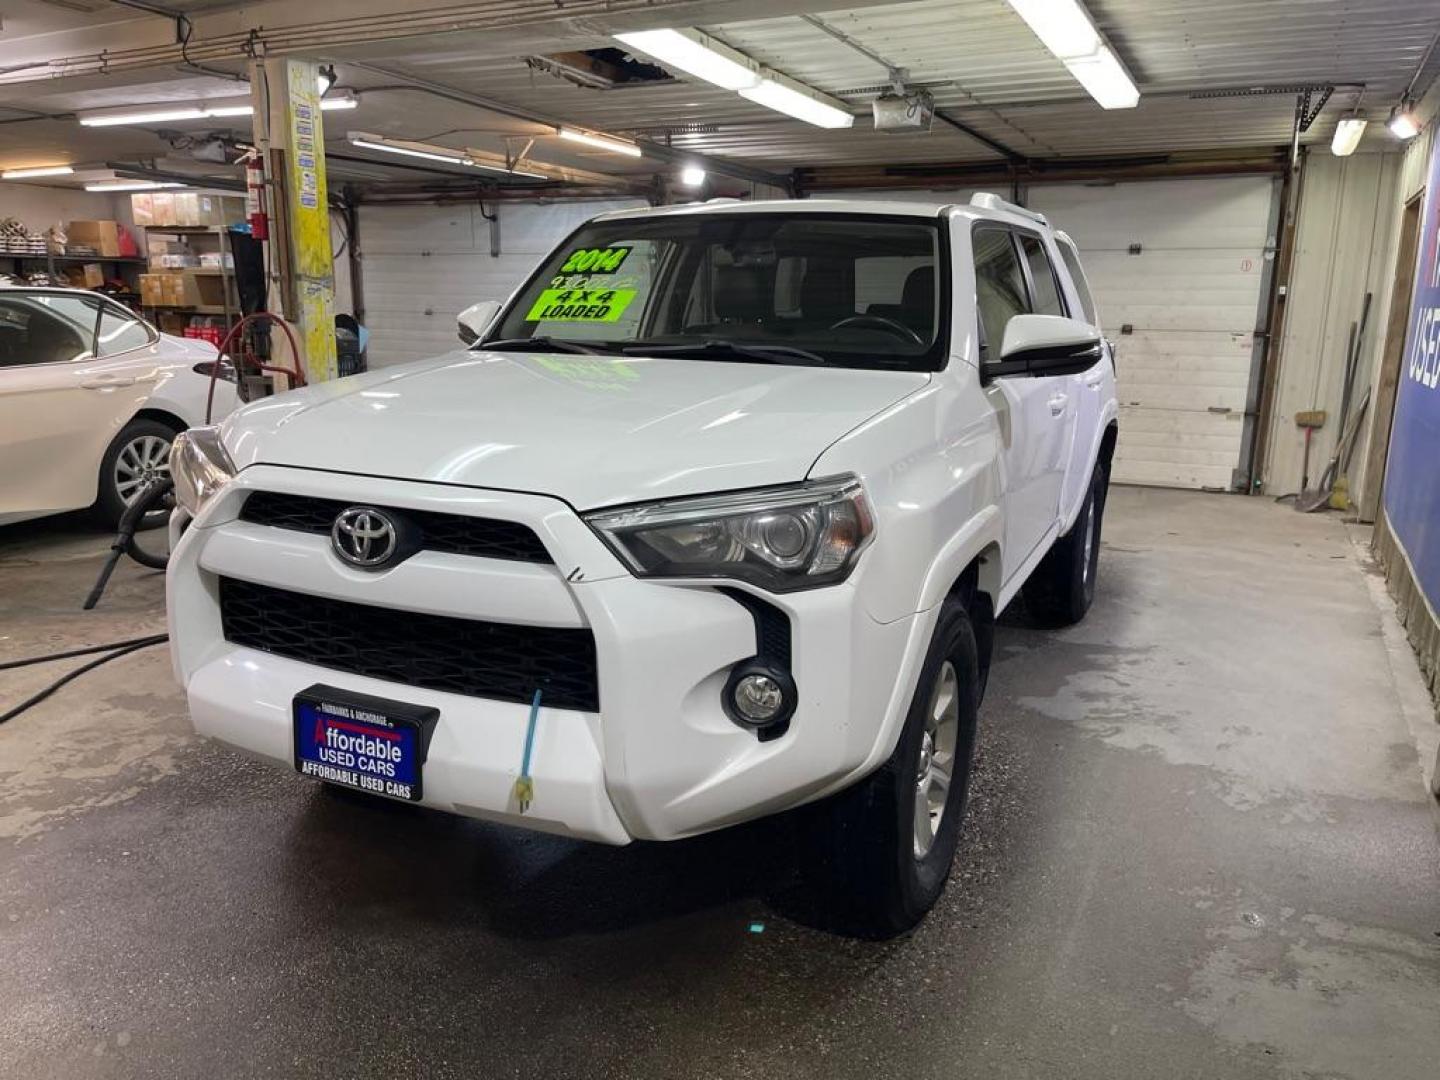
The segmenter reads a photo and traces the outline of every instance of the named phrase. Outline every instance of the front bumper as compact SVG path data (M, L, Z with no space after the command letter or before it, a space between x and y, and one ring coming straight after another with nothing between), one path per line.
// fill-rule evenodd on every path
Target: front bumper
M783 596L756 593L789 616L799 705L784 736L765 742L729 721L721 707L720 693L731 666L757 652L755 623L748 609L710 583L634 579L568 506L547 497L257 465L244 471L179 539L170 562L168 600L174 662L198 732L286 765L292 762L291 698L316 682L440 710L425 767L424 804L451 812L611 843L690 836L784 809L853 783L899 725L929 632L927 615L877 624L856 600L855 583ZM600 705L597 712L542 708L532 758L534 801L523 815L512 799L529 714L528 705L439 691L306 663L225 640L218 588L222 577L355 603L452 617L536 626L588 628L595 640ZM360 571L340 562L323 536L237 520L244 498L255 489L301 495L387 506L519 521L534 530L554 558L553 566L423 551L383 573Z

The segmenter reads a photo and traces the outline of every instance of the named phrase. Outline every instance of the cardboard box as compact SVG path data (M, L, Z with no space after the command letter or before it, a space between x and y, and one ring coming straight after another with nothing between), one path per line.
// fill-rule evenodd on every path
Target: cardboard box
M161 306L167 303L164 293L163 282L164 275L151 273L139 275L140 292L143 306L154 307Z
M92 220L71 220L67 229L67 242L72 245L81 245L92 248L101 256L114 258L121 256L121 244L119 236L120 227L116 221Z
M98 288L104 284L105 278L102 266L97 263L87 263L80 266L80 274L85 288Z
M156 226L172 226L177 224L175 219L174 192L155 192L150 195L151 200L152 224Z
M148 193L136 193L131 195L132 211L132 218L137 226L142 227L155 224L153 213L153 194Z
M173 197L175 212L175 225L190 227L202 225L199 202L201 197L197 193L189 192L176 192Z
M186 331L189 327L191 316L178 312L161 312L156 320L158 327L162 332L179 336L184 336Z

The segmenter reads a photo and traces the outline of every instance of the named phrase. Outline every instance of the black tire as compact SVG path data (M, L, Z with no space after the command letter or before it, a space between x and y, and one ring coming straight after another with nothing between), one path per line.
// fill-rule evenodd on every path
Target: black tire
M968 614L958 598L945 601L900 738L890 758L864 781L813 807L812 835L808 850L807 876L835 929L864 938L885 939L915 927L943 893L959 840L968 794L976 736L979 678L977 646ZM953 673L956 711L950 775L937 828L923 854L918 827L922 748L937 744L926 740L937 688L944 683L947 668Z
M1027 609L1038 621L1051 626L1072 625L1082 620L1093 602L1097 578L1103 516L1108 486L1108 472L1101 462L1096 467L1078 517L1069 532L1057 540L1023 587Z
M145 487L147 467L152 475L158 471L168 476L168 448L177 433L167 425L148 419L134 419L123 428L111 443L103 456L98 479L98 495L92 511L100 523L110 528L116 528L128 504ZM168 508L146 514L140 524L140 528L153 528L167 520ZM166 448L164 463L158 466L152 465L159 448L156 440L162 440ZM139 479L139 485L131 485L130 481Z

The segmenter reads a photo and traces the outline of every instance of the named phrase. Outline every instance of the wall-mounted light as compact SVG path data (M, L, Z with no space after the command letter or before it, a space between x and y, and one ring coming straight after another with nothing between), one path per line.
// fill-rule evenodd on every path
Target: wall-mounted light
M1344 157L1353 154L1362 139L1368 123L1366 119L1351 116L1339 120L1332 140L1331 151L1334 156Z
M1105 41L1085 8L1076 0L1009 0L1010 4L1050 52L1062 61L1071 74L1104 109L1130 108L1138 104L1139 92L1129 74Z
M705 183L707 176L706 170L697 166L687 166L681 169L680 182L683 186L698 188Z
M54 176L71 175L75 171L71 165L35 167L5 170L0 173L0 178L8 180L15 180Z
M317 79L317 93L323 98L334 84L337 77L333 63L332 65L323 65L318 68Z
M621 155L638 158L642 156L641 148L636 143L606 135L583 131L575 128L561 126L557 132L560 138Z
M1420 122L1415 112L1413 103L1406 98L1393 108L1387 121L1387 126L1394 136L1402 140L1407 140L1415 137L1419 132L1421 128Z

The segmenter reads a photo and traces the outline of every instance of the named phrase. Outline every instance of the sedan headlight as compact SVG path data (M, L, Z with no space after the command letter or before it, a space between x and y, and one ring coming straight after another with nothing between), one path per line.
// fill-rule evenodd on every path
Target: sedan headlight
M198 516L201 510L235 475L236 470L222 444L217 426L190 429L177 435L171 448L170 467L177 503L193 516Z
M740 579L777 593L812 588L844 581L873 532L873 517L858 479L847 477L716 496L672 500L592 513L585 519L639 577L716 577Z

